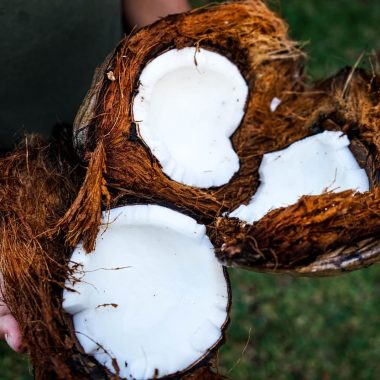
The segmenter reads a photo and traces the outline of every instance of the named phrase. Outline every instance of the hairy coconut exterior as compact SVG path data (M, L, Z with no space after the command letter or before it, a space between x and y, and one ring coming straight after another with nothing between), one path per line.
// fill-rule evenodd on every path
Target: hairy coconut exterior
M281 95L283 100L293 97L293 92L300 89L300 59L302 55L294 43L287 39L287 26L259 0L250 0L219 5L165 18L124 39L96 74L92 88L82 106L75 123L76 146L90 166L98 154L100 144L104 149L105 176L108 190L112 193L113 205L126 202L135 197L144 202L163 204L170 204L203 222L207 221L248 201L257 187L257 170L262 152L274 149L278 146L275 136L261 130L262 120L269 117L269 105L273 97ZM229 183L218 188L200 189L174 182L164 174L159 163L139 136L132 116L132 105L141 72L148 62L169 49L189 47L190 46L208 49L225 55L239 68L250 88L244 120L232 138L233 146L240 159L240 170ZM94 242L93 237L85 236L86 249L91 249ZM76 244L78 239L73 239L71 243Z
M56 140L48 143L36 136L26 136L23 142L12 152L0 160L0 270L4 279L4 300L19 323L23 340L23 347L29 355L34 367L34 376L36 380L66 379L71 380L87 379L102 380L112 380L117 378L101 368L94 359L84 354L76 338L70 317L62 311L62 295L65 282L68 275L68 261L71 255L71 250L65 243L65 237L59 226L62 218L77 195L82 179L82 175L75 153L72 148L71 137L65 133L58 136Z
M69 207L80 199L88 200L93 196L100 197L98 193L83 195L79 192L80 184L90 180L87 176L83 179L77 158L72 148L71 137L60 135L57 140L48 143L36 136L26 136L23 142L12 152L0 160L0 271L4 279L4 300L19 323L23 339L23 346L29 355L34 367L35 380L63 379L68 380L116 380L120 377L112 374L89 356L84 354L73 329L71 317L62 310L62 294L68 274L68 264L72 251L66 244L67 237L60 227L68 216ZM224 343L224 334L207 357L202 359L186 379L223 379L220 375L214 373L208 363L220 344ZM74 218L82 218L79 212ZM91 179L92 183L96 182L96 177ZM115 361L115 372L117 373L117 365ZM92 218L98 218L95 213Z
M334 77L318 86L309 93L301 94L291 106L294 113L300 113L305 115L303 132L305 136L327 130L343 131L351 141L350 147L358 162L366 170L370 183L370 191L365 193L354 193L350 191L338 193L328 193L318 196L304 196L296 204L270 212L256 223L249 225L233 218L219 218L209 229L217 248L217 256L227 264L261 271L284 272L307 275L332 275L365 267L379 261L380 257L380 77L367 74L360 70L344 69ZM282 148L297 140L291 139ZM304 96L309 96L309 102L304 101Z
M61 236L51 236L50 233L71 203L77 192L75 167L60 144L47 144L35 136L28 136L18 148L0 161L0 226L0 270L3 275L5 284L5 301L20 325L24 345L32 360L36 365L35 371L37 379L56 379L56 373L60 371L64 377L70 378L71 371L65 363L70 357L73 342L67 322L61 310L62 283L67 275L66 263L68 251Z

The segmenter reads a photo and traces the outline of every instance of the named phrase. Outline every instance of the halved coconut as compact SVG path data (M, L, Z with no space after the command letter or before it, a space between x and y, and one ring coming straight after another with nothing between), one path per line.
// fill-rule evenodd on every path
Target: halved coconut
M248 201L254 192L257 180L258 157L262 152L279 146L275 141L264 142L254 125L260 125L263 114L271 114L269 104L273 98L281 96L283 107L292 97L292 92L300 90L300 72L303 55L294 43L288 40L286 25L259 0L220 4L165 18L123 40L115 51L98 71L92 87L81 108L75 123L77 149L88 163L95 160L99 152L95 149L103 144L108 185L118 199L134 197L156 203L166 202L179 205L180 209L204 222L224 211L229 211Z
M365 169L361 168L349 148L350 143L348 137L341 132L325 131L325 132L297 141L284 150L268 153L264 155L259 169L260 185L249 204L241 206L230 214L231 217L236 217L249 223L257 221L270 211L280 207L286 207L296 203L301 196L308 195L318 195L328 192L342 192L348 190L364 192L369 190L369 181Z
M313 93L306 93L295 99L292 108L294 113L303 114L305 118L303 130L316 135L302 140L289 137L289 132L282 137L293 143L288 148L263 155L261 171L262 182L249 204L240 207L229 215L236 218L220 217L208 228L211 239L217 248L218 258L227 265L237 266L260 271L283 272L306 275L332 275L361 268L378 262L380 251L380 149L379 132L380 98L379 93L380 79L366 74L362 71L345 69L317 87ZM305 112L307 107L312 111L308 117Z
M191 186L203 188L225 185L239 169L239 159L232 147L230 137L238 127L242 119L248 93L248 87L237 66L220 54L202 48L188 47L180 50L172 49L155 58L146 65L139 78L138 92L133 102L133 117L139 128L140 135L162 166L163 172L175 181Z
M206 229L191 218L173 210L156 205L136 205L117 208L103 214L103 226L99 232L94 251L87 255L81 244L76 248L70 260L71 275L64 293L63 309L72 315L76 335L84 351L92 356L110 371L126 379L142 379L159 378L186 372L202 361L221 343L227 323L230 304L230 292L226 272L216 258L213 247L206 235Z

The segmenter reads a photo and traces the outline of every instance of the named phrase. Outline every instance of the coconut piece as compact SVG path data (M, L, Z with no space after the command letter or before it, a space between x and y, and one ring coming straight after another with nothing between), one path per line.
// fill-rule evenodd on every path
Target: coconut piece
M140 135L161 164L164 173L174 180L187 185L203 188L225 185L239 169L239 160L231 144L230 137L241 122L248 93L248 87L237 67L225 57L217 53L192 47L179 50L173 49L166 52L149 62L140 75L138 92L133 102L133 116L139 127Z
M349 148L350 143L348 137L341 132L325 131L325 132L297 141L284 150L265 154L259 169L260 185L249 204L241 206L230 214L231 217L236 217L247 222L252 223L259 220L268 212L279 207L286 207L297 202L302 195L317 195L327 192L340 192L351 189L355 191L364 192L369 190L369 182L365 170L360 167Z
M270 105L270 110L271 112L275 112L280 104L281 104L281 99L277 98L279 97L274 97L271 102Z
M302 197L293 205L273 210L252 225L234 218L219 217L209 227L209 233L215 246L218 258L227 265L242 267L252 270L315 276L336 275L368 266L378 262L380 250L380 147L379 132L380 98L379 94L380 80L377 76L368 75L362 70L344 69L334 76L317 86L313 94L305 95L295 99L293 106L294 112L300 113L300 109L310 108L311 112L304 120L305 128L312 134L327 130L344 132L350 140L350 149L359 165L365 170L369 181L369 191L362 193L351 190L340 192L329 192L316 196L307 195ZM311 103L303 103L307 95Z
M300 90L301 66L303 56L296 44L288 39L286 25L259 0L249 0L216 5L165 18L125 38L97 73L92 87L82 106L75 123L76 135L75 143L85 162L89 163L95 154L95 147L102 143L105 149L107 180L109 188L120 202L134 196L138 199L156 203L166 202L177 205L184 212L205 222L221 212L230 211L251 198L257 183L256 172L261 152L282 146L274 141L263 141L259 132L252 126L258 114L260 119L269 112L268 105L275 96L280 96L284 104L292 97L292 93ZM151 101L146 104L146 97L143 93L145 70L152 72L158 85L163 79L157 80L171 67L181 65L182 59L191 65L191 72L198 78L200 68L213 64L212 70L208 69L207 79L199 89L195 80L190 83L197 94L185 90L183 81L173 80L171 95L167 91L167 81L180 71L165 78L165 91L156 94L155 109L159 114L159 126L165 130L157 129L156 118L151 117L147 127L139 111L151 113ZM236 98L236 102L226 102L231 107L231 116L225 115L228 109L219 107L218 102L225 100L214 95L215 83L209 80L220 74L224 79L218 81L218 91L233 71L232 81L241 83L242 92L247 91L243 82L249 86L249 95L244 109L245 94ZM212 150L213 154L205 159L202 152L209 153L210 144L214 139L225 145L222 157L218 148ZM186 115L176 122L178 103L181 107L187 105ZM205 122L210 126L217 125L217 134L206 131ZM170 160L169 153L179 156L175 164ZM109 80L107 73L112 72L116 80ZM239 127L243 107L245 115ZM215 124L216 119L221 115L221 121ZM210 178L218 172L216 180ZM149 67L159 67L158 71Z
M164 207L151 205L136 205L117 208L103 214L103 226L99 232L94 251L87 255L81 244L75 249L70 262L71 275L64 293L63 309L72 315L75 332L80 343L86 353L94 356L97 361L122 378L136 378L140 379L159 378L188 371L206 357L220 344L227 324L230 301L230 293L225 271L215 257L213 247L206 235L206 228L189 217Z

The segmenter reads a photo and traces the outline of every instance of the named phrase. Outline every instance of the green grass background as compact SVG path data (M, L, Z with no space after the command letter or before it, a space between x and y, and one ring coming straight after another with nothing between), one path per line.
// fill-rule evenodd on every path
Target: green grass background
M221 351L219 359L220 370L232 379L279 379L305 379L309 380L350 379L380 379L380 265L336 278L314 279L259 274L236 270L230 270L233 292L232 322L229 329L227 342ZM354 63L364 49L369 53L380 49L380 0L272 0L271 5L290 23L290 34L296 40L308 42L304 49L310 54L308 72L313 79L323 78L334 73L339 68ZM27 380L32 378L27 358L14 354L2 343L0 347L0 380ZM204 5L208 1L192 1L193 5Z

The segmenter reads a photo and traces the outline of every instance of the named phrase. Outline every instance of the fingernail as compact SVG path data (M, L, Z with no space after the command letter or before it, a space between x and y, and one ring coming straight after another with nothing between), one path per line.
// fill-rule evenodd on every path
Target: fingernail
M15 343L14 338L12 335L7 333L6 335L5 333L5 339L7 343L10 347L11 348L15 351L19 351L17 350L20 348L16 347Z

